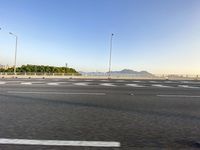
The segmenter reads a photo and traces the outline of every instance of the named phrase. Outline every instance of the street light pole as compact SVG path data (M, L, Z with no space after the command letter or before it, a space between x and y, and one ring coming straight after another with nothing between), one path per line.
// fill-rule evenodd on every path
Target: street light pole
M16 68L17 54L17 50L18 40L18 36L14 34L11 32L8 33L12 35L16 38L15 48L15 52L14 65L14 75L16 75Z
M114 34L112 32L110 40L110 51L109 64L109 79L111 75L111 66L112 52L112 42Z

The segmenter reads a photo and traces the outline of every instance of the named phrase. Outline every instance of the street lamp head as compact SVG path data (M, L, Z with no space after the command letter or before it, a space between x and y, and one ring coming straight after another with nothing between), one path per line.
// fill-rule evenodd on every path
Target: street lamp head
M12 35L17 38L17 35L16 35L11 32L8 33L11 35Z

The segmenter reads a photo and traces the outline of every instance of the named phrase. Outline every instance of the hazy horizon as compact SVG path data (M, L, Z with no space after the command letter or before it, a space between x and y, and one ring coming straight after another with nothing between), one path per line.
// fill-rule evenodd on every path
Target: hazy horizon
M65 66L65 63L78 71L95 72L108 72L110 34L114 33L113 41L112 64L112 70L116 70L129 69L139 71L144 70L154 74L200 74L200 8L200 0L168 0L164 1L156 0L84 0L50 0L46 1L36 0L0 0L1 3L0 8L0 34L0 64L7 65L13 65L14 61L14 54L15 38L7 33L12 32L19 37L18 48L17 65L30 64L60 66Z

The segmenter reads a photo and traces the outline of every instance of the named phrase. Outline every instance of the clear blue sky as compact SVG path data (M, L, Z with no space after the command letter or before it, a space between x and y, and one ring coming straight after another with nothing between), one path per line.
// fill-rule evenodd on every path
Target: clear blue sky
M7 33L11 31L19 36L18 58L17 65L28 64L42 64L47 65L64 66L67 62L69 66L82 71L108 71L109 45L110 34L114 32L112 63L112 70L120 70L126 68L137 70L146 70L155 73L167 73L200 74L200 0L0 0L0 26L2 29L0 32L0 64L13 64L15 39Z

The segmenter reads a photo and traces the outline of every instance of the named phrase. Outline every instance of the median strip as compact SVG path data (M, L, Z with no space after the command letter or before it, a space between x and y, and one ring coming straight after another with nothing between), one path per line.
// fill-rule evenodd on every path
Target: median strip
M88 147L120 147L120 143L119 142L115 142L97 141L72 141L56 140L38 140L22 139L12 139L0 138L0 144L5 144L22 145L35 145L52 146L71 146Z

